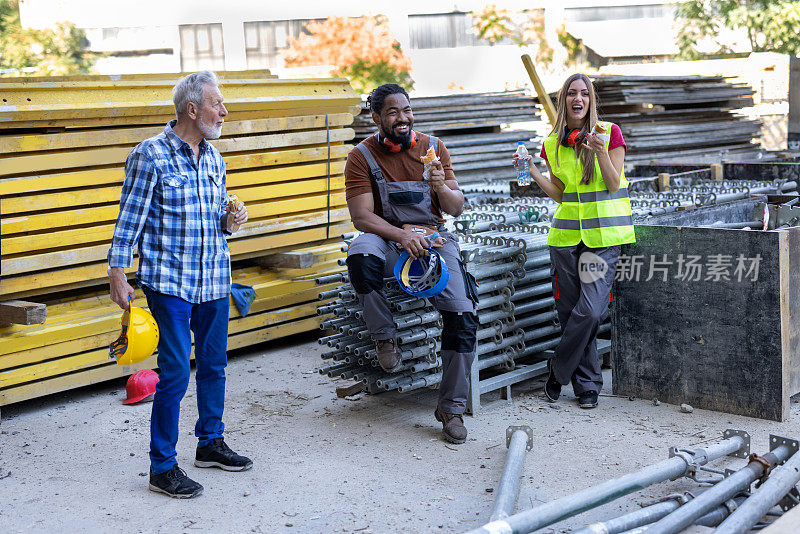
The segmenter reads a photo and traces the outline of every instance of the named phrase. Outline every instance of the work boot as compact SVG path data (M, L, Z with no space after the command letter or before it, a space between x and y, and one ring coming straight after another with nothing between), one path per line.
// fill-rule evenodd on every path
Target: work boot
M454 444L463 444L466 440L467 434L467 430L463 422L463 414L452 414L446 413L437 408L434 415L437 421L441 422L443 426L443 434L446 440Z
M591 392L586 392L579 395L579 404L580 408L589 409L595 408L598 404L598 393L590 391Z
M392 338L384 340L376 340L375 342L378 362L383 370L390 373L395 371L401 364L401 357L400 352L397 346L395 338Z
M240 455L231 450L225 442L223 438L215 438L210 443L203 447L198 447L196 451L196 458L194 464L198 467L218 467L227 471L242 471L250 469L254 463L248 458Z
M550 402L555 402L559 399L561 392L562 385L556 381L552 372L548 376L544 389L546 399Z
M154 475L151 468L149 483L149 489L152 491L162 493L174 498L188 499L201 495L203 491L203 486L188 477L185 472L176 465L171 469L163 473Z

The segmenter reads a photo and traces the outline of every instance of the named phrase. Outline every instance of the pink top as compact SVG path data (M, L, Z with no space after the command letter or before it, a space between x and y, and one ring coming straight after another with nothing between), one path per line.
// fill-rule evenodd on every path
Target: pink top
M627 150L627 146L623 138L621 130L618 125L612 124L608 149L609 151L615 148L622 146ZM543 145L539 156L547 162L547 157L545 152L544 145Z

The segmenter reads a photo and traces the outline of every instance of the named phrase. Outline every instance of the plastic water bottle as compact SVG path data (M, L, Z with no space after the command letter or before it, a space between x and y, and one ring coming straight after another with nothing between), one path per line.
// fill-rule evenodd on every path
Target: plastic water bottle
M519 140L517 149L515 153L517 157L517 182L519 186L527 186L531 184L530 165L530 157L524 142Z

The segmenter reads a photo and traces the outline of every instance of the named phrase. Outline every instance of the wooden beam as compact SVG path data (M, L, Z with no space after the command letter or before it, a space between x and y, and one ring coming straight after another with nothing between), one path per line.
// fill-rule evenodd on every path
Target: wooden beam
M338 398L343 398L357 394L365 390L366 386L363 382L360 381L347 386L340 386L336 388L336 394Z
M659 192L669 191L670 187L670 173L658 173L658 179L657 184Z
M0 302L0 325L9 324L31 325L36 324L43 324L47 316L47 305L18 300L11 300L9 301Z
M53 169L65 169L82 168L106 165L122 165L132 149L128 146L119 147L113 146L75 150L51 151L11 156L0 160L0 175L6 176L47 172ZM319 130L237 137L229 139L220 139L213 142L222 153L252 151L262 151L270 149L325 144L329 138L331 143L350 141L356 133L350 128L334 128L329 131Z
M723 168L722 164L717 164L715 163L710 165L711 176L713 180L721 181L724 179Z
M522 61L535 88L537 95L550 124L554 126L556 119L556 113L555 108L538 75L533 64L532 60L528 54L525 54L521 56Z
M290 251L273 254L263 257L257 259L257 263L263 267L272 268L292 268L299 269L311 267L315 262L315 258L314 254L310 252Z
M800 149L800 57L790 55L789 92L788 134L788 147L791 151Z

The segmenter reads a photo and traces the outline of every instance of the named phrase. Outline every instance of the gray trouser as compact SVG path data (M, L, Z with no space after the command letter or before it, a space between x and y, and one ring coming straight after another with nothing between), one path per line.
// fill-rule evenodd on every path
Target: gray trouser
M603 382L596 344L597 329L608 312L611 288L621 247L588 248L582 242L575 246L567 247L550 247L552 283L556 306L562 330L561 340L550 363L550 368L556 381L565 386L571 381L576 396L588 392L600 392ZM583 268L581 277L581 263L598 266L602 268ZM592 253L594 257L582 255Z
M469 287L470 282L461 265L460 252L454 235L443 232L447 244L436 249L444 259L449 271L448 284L443 292L429 299L435 308L441 312L445 320L442 335L442 380L439 387L439 407L443 412L461 414L465 411L470 379L470 370L474 355L477 324L475 304L470 295L477 301L477 293L474 287ZM364 319L373 339L393 339L396 334L396 326L386 298L382 290L384 277L392 276L393 268L401 252L392 244L374 234L362 234L353 241L348 250L348 265L351 282L364 311Z

